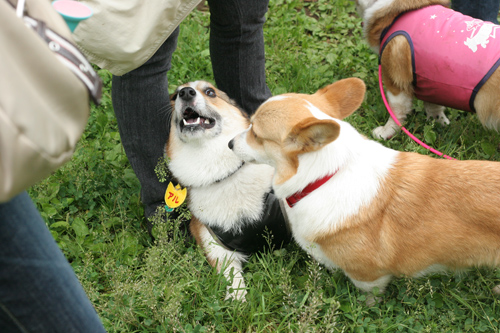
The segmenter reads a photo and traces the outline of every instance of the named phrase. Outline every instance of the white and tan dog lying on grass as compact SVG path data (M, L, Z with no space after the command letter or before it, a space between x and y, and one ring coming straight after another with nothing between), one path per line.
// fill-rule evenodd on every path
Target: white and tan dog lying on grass
M393 276L415 277L445 269L457 270L473 266L500 266L500 163L484 161L462 161L437 159L415 153L401 152L390 149L361 135L349 124L341 120L354 112L364 99L365 85L361 80L352 78L338 81L311 95L293 93L273 97L261 105L251 119L251 126L232 140L229 145L238 157L248 162L269 164L277 169L272 182L277 197L288 201L286 208L294 239L319 262L330 268L341 268L357 287L368 293L376 286L382 293Z
M245 163L228 149L228 142L237 134L249 127L249 119L226 94L207 82L198 81L180 85L171 97L174 108L171 121L171 128L167 147L167 155L170 159L169 168L173 175L182 186L187 187L187 204L192 216L189 229L199 245L203 249L210 264L220 272L224 271L225 278L232 282L227 294L227 298L244 300L246 291L242 273L242 266L250 254L263 250L270 247L277 249L291 240L291 234L287 227L279 202L271 190L271 183L274 170L271 166Z
M486 128L500 130L500 73L498 67L500 63L500 37L499 26L489 22L484 22L446 8L450 2L445 0L356 0L357 9L363 20L364 35L372 49L380 55L383 80L389 103L399 121L403 122L412 109L412 100L413 96L423 100L427 115L443 125L450 124L444 112L446 106L468 111L475 111L480 121ZM374 137L388 139L401 130L391 117L386 124L373 130Z

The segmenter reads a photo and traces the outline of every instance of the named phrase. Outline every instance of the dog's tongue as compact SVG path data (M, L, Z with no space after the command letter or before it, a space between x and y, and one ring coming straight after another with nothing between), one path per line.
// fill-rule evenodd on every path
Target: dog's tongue
M188 119L185 120L185 123L190 124L199 124L201 120L199 116L198 118L194 118Z

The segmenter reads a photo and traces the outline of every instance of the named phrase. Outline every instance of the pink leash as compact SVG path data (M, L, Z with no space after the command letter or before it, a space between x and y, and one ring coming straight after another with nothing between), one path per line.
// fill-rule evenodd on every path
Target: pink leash
M440 152L433 148L429 146L417 138L412 134L404 127L401 124L393 112L388 103L384 92L382 80L382 69L380 64L379 66L379 85L382 98L387 109L389 113L392 118L396 123L410 138L423 147L429 150L433 153L450 160L455 160L455 158L453 158Z

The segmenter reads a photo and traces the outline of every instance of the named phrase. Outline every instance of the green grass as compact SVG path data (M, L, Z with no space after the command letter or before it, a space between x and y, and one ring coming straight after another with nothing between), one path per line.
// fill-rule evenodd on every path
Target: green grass
M186 245L178 234L177 225L190 217L185 209L180 219L155 227L156 241L151 240L145 228L137 181L122 148L111 103L109 72L99 71L105 83L103 102L98 108L93 107L88 126L71 161L46 180L29 190L52 233L73 267L109 332L423 332L492 332L500 330L500 300L492 295L491 288L500 282L500 270L474 269L463 274L433 275L418 279L396 279L389 287L380 304L370 308L364 304L365 296L357 290L341 272L330 272L315 262L294 244L283 250L252 257L244 270L248 290L247 303L225 301L226 281L209 266L199 249L191 244ZM268 84L274 94L293 92L312 93L322 86L342 78L354 76L364 79L368 88L365 101L358 112L346 119L368 137L373 128L386 122L388 116L380 97L377 84L377 56L371 52L362 38L360 21L350 0L315 1L273 0L265 29ZM498 149L500 135L482 128L475 116L457 110L448 110L452 124L446 128L426 120L424 112L416 112L405 125L410 131L445 153L460 159L500 160ZM208 13L195 11L182 23L178 46L169 76L171 90L182 83L198 79L213 81L208 48ZM427 153L402 133L383 144L397 150ZM415 103L416 111L422 111L422 103Z

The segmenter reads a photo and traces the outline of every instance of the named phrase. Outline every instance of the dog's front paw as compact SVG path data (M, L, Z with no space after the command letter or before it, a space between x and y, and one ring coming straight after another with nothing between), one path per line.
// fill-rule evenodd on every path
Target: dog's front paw
M436 115L431 115L433 116L428 115L427 118L428 119L432 118L433 119L438 123L443 126L446 126L450 124L450 122L449 120L444 113L445 112L442 112Z
M492 290L493 293L499 296L500 296L500 285L496 285L498 286L495 286Z
M366 301L365 302L367 307L372 307L382 302L382 298L374 295L373 293L367 293L366 297Z
M228 287L227 289L227 293L225 299L226 300L234 300L244 302L246 302L246 296L247 292L245 288L236 288Z
M448 118L443 114L443 116L438 119L437 122L443 126L446 126L450 124L450 122Z
M424 107L426 111L427 115L427 119L433 119L438 123L443 126L451 124L444 112L446 108L444 106L431 103L427 102L424 102Z
M386 124L385 126L381 126L374 129L372 132L373 137L377 139L381 139L386 140L391 138L398 132L399 128L400 127L394 127Z

